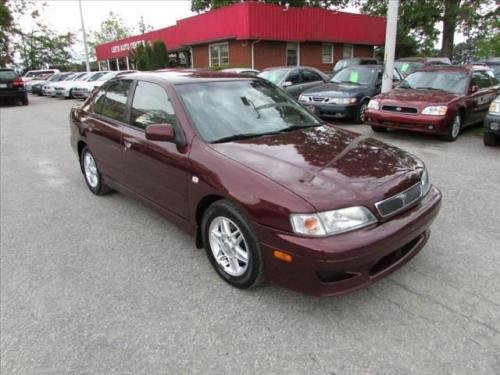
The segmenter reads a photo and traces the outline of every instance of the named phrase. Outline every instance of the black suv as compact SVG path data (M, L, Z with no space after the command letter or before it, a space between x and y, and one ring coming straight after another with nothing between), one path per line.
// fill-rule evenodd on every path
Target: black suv
M0 100L5 100L3 99L21 101L23 105L28 105L28 98L26 89L25 89L23 81L19 75L12 69L0 68Z

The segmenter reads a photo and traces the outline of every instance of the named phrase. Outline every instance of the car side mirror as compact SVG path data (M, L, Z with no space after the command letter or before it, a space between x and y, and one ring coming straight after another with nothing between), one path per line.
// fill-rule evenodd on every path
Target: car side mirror
M290 81L285 81L283 84L283 88L286 88L291 86L294 84Z
M175 132L171 124L151 124L146 127L145 131L145 135L146 139L154 141L158 141L173 142L175 141Z
M480 88L476 85L472 85L471 88L471 93L474 93L478 91L479 89Z

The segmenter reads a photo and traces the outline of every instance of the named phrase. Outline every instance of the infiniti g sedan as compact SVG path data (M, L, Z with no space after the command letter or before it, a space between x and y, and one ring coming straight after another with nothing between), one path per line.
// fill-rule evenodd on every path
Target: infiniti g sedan
M429 237L431 224L440 210L441 194L430 182L429 174L423 162L411 154L377 140L335 127L322 121L272 83L260 78L227 73L170 71L124 74L106 82L70 114L70 140L88 189L97 196L116 190L136 196L195 238L197 247L204 248L214 271L231 286L246 289L267 281L305 293L324 296L346 293L365 287L386 276L407 262L422 249Z

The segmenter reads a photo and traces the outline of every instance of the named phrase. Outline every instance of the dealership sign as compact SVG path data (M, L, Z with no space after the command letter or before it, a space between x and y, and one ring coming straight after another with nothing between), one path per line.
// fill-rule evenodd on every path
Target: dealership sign
M140 41L128 42L118 45L112 46L111 49L112 54L118 53L120 52L132 50L136 49L139 44L143 44L146 42L143 40L138 40Z

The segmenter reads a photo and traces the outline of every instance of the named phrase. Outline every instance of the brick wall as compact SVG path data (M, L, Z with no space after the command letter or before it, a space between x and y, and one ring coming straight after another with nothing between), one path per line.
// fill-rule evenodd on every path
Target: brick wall
M204 68L209 66L208 56L208 46L207 44L203 44L201 45L196 45L192 47L193 54L192 59L193 57L193 67L196 68Z
M354 48L354 52L353 50L354 57L373 57L374 53L374 50L373 46L363 45L355 45Z
M286 43L282 42L268 41L262 41L254 44L255 64L255 68L260 70L268 67L277 66L281 66L286 65Z

